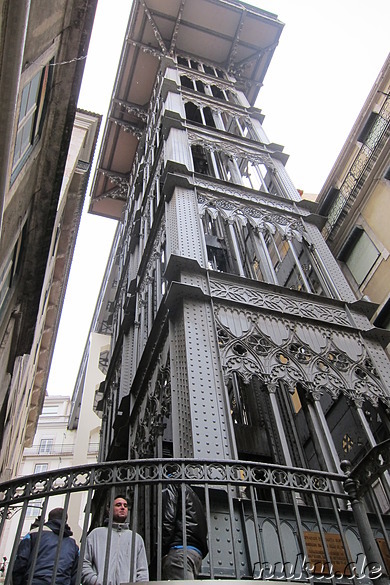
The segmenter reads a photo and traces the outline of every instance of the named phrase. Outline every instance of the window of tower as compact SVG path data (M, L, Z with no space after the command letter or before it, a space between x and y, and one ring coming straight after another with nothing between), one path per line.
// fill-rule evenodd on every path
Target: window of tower
M197 91L204 94L206 93L205 91L205 87L204 83L200 80L196 80L196 83L195 81Z
M219 87L212 85L211 84L210 88L213 95L215 97L226 101L226 97L224 93Z
M252 226L249 223L242 228L242 236L239 241L242 242L243 254L243 267L247 277L255 279L262 282L266 282L267 281L260 258L259 251L259 245L256 240L255 234Z
M332 296L327 284L308 250L306 243L303 241L301 244L301 250L299 260L306 278L310 286L310 292L315 294L328 296Z
M233 372L227 386L231 415L239 457L245 460L260 461L273 461L269 436L272 424L267 418L266 413L268 409L267 400L267 395L263 390L262 385L258 378L254 377L246 384L237 372Z
M224 223L220 217L214 218L206 212L202 219L208 258L208 268L215 271L237 273L233 268L231 255L228 248L229 244L229 239L225 229L224 228Z
M280 265L288 252L288 242L282 239L281 235L277 231L274 235L270 232L267 232L265 236L265 240L272 263L274 270L277 272Z
M225 245L221 242L217 242L215 237L206 235L206 244L208 259L208 267L209 269L221 272L229 272L227 250Z
M230 113L225 112L221 112L221 116L224 126L225 130L228 132L233 133L234 118L233 117Z
M291 241L297 255L294 255L290 247L284 257L282 262L279 266L278 273L279 284L293 290L311 292L317 292L321 295L322 289L320 283L311 263L305 252L303 243L292 237Z
M247 159L242 159L241 166L243 174L244 184L249 187L253 189L258 190L265 192L270 192L266 179L268 172L266 165L261 163L254 163Z
M295 466L300 467L304 467L309 466L313 469L320 469L321 465L318 456L318 442L317 437L312 436L312 432L313 425L311 421L312 416L308 401L310 400L301 384L297 384L293 391L281 381L281 392L277 392L278 405L283 422L284 432L289 446L290 456Z
M204 65L204 69L205 73L206 73L212 76L216 76L216 72L215 72L214 68L208 65Z
M234 374L232 379L229 381L228 390L230 406L230 410L233 422L236 425L249 425L249 415L247 411L246 399L244 387L240 378L240 377Z
M199 109L196 105L191 102L187 102L185 105L185 109L186 115L187 120L198 123L202 124L202 119L201 114Z
M200 67L198 62L194 60L190 60L190 67L193 69L199 70Z
M183 75L180 77L181 84L182 86L193 90L194 89L194 85L192 80L188 77Z
M238 118L236 121L237 126L241 135L246 138L247 137L251 137L251 133L246 119L244 118Z
M188 67L188 62L187 58L180 56L177 57L178 64L183 66Z
M194 171L201 174L210 176L214 176L211 160L210 162L208 154L200 145L193 145L191 148L192 155L194 167Z
M206 125L211 127L215 128L216 126L211 109L212 108L206 107L203 110L204 117Z

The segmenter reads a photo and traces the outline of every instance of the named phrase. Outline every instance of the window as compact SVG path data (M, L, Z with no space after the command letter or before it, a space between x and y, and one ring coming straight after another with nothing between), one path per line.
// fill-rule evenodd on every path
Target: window
M213 166L210 157L205 149L204 149L199 145L193 145L191 148L193 160L194 168L195 172L205 175L214 176Z
M233 424L246 425L250 425L249 420L245 395L246 395L246 389L240 377L234 373L232 378L229 382L228 387L228 391L230 406L230 410L233 422ZM238 353L240 349L240 344L236 344Z
M217 271L238 274L238 270L234 258L234 253L230 237L225 223L223 219L219 217L214 219L207 211L202 219L208 258L208 268Z
M202 118L200 113L200 109L194 104L191 102L189 102L185 104L185 106L186 116L187 120L195 122L202 124Z
M49 439L41 439L39 449L39 454L46 453L52 453L53 447L53 439L51 438Z
M39 517L42 511L44 500L45 499L41 498L32 501L26 512L26 516L33 517Z
M351 234L339 255L339 260L345 262L358 285L362 284L371 269L380 255L379 251L362 227L355 226Z
M47 463L44 463L40 464L36 464L34 468L34 474L39 473L40 473L44 472L48 470L48 465Z
M21 260L26 234L26 224L22 230L10 256L7 261L3 270L0 274L0 312L7 299L9 291L13 288L14 283L20 271Z
M49 83L49 64L37 73L29 83L24 87L22 91L17 130L12 170L12 180L17 175L24 163L31 149L38 139L41 131L48 87Z
M382 328L385 329L390 330L390 299L388 299L381 309L379 313L374 322L374 326Z

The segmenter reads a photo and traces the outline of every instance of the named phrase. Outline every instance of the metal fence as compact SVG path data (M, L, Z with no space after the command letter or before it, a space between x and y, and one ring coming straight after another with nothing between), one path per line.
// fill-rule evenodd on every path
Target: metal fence
M387 500L387 505L376 496L377 490L363 490L363 476L381 485L386 483L383 455L376 453L377 468L371 463L359 469L358 480L351 474L341 475L253 462L182 459L142 460L96 464L59 470L16 479L0 485L0 536L12 517L18 516L12 553L6 563L5 584L10 583L18 545L25 529L26 512L37 500L42 508L37 530L40 535L54 496L62 495L64 512L59 538L61 544L66 514L70 514L75 498L82 495L83 501L79 536L80 556L76 584L80 583L87 534L91 528L101 524L107 503L113 502L115 494L125 494L130 502L130 528L143 536L150 565L150 580L161 580L162 538L162 491L169 482L179 485L183 495L187 484L191 485L203 502L207 521L209 553L203 560L200 578L209 579L309 582L314 583L389 583L387 568L390 557L390 519L384 512L384 505L390 507L387 487L380 492ZM134 549L129 554L129 572L134 564ZM183 505L179 513L185 526L185 510ZM107 539L106 562L109 557L110 539ZM56 582L57 565L53 571L52 584Z

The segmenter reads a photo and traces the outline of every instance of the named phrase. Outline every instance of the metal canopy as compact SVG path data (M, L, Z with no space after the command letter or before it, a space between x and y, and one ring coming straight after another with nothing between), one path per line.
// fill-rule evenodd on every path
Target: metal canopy
M90 212L120 220L126 195L119 196L115 174L123 185L123 177L129 177L141 134L145 126L146 116L161 58L172 56L177 52L229 71L241 80L242 89L253 106L282 31L283 25L275 15L233 0L135 0L132 8L109 111L91 196Z

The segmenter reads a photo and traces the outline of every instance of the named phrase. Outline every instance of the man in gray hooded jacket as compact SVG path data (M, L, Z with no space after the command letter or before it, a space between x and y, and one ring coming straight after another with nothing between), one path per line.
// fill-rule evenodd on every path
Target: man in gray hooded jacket
M135 532L135 550L133 556L132 551L132 542L134 533L130 530L127 522L128 508L128 502L124 497L118 496L114 499L112 531L108 561L107 584L112 585L118 585L123 582L148 581L149 577L146 553L143 538ZM108 526L93 529L87 537L82 573L82 585L103 585L107 545ZM132 556L134 560L132 568Z

